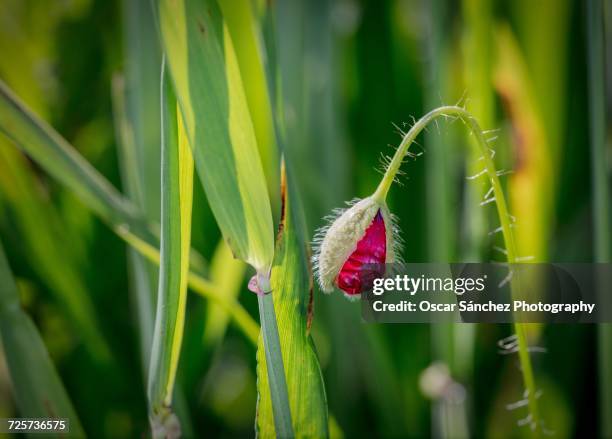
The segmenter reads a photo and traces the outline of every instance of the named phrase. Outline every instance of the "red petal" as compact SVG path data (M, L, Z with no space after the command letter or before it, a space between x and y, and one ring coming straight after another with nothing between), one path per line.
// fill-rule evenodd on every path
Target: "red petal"
M367 289L367 280L361 272L363 265L370 264L384 264L386 260L386 236L385 225L380 209L367 229L362 239L358 242L356 250L351 254L342 267L336 279L337 286L349 295L357 295ZM372 273L370 274L380 276L384 274L384 273Z

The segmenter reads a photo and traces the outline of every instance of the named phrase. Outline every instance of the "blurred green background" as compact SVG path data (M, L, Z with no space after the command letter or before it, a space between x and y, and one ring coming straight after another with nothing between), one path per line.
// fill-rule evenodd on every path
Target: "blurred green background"
M323 222L322 217L352 198L370 195L380 179L381 154L391 155L400 138L398 131L435 106L460 103L472 111L493 141L498 165L514 172L504 177L512 212L516 217L519 254L538 261L591 262L606 254L594 233L593 164L607 159L605 185L609 188L610 152L592 161L589 65L604 53L589 54L587 2L579 0L370 0L257 1L269 77L284 77L283 112L287 134L296 144L295 170L311 236ZM149 431L133 274L125 244L72 195L0 135L0 236L19 284L22 305L38 327L87 433L94 437L139 437ZM523 437L529 433L516 424L526 413L506 407L522 398L523 386L516 356L499 353L498 341L511 334L510 326L363 325L358 304L315 292L314 339L324 374L330 411L346 437L443 435L448 425L457 436ZM81 154L117 186L130 193L118 152L112 84L125 83L128 110L135 114L134 137L148 146L146 155L136 158L146 164L145 184L159 178L159 45L148 0L0 0L0 76L27 104L75 146ZM478 204L488 188L464 178L479 171L477 157L465 152L469 138L461 125L440 123L418 141L423 155L404 164L405 177L392 189L388 205L400 220L406 261L488 261L497 258L494 208ZM187 437L253 435L256 396L255 348L232 324L220 319L200 296L190 295L178 383L184 413L190 415ZM547 352L533 355L544 420L557 437L602 437L600 398L604 392L602 353L595 325L556 325L531 328L531 342ZM221 237L199 184L194 195L193 245L211 262ZM0 349L0 418L17 415L9 377ZM151 219L159 218L159 189L146 186L146 194L137 200ZM238 299L256 317L257 297L247 291L245 276ZM211 264L210 273L245 269ZM427 379L453 385L424 389ZM604 1L607 18L612 12L609 2ZM611 51L609 28L605 50Z

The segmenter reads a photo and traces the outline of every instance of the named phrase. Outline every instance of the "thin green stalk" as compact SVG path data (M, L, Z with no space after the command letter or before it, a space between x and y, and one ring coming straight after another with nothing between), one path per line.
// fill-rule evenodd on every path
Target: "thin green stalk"
M457 106L442 106L428 113L416 122L402 140L373 197L383 203L410 146L422 130L431 122L439 117L460 119L466 124L476 140L476 145L482 155L485 169L493 190L496 201L497 212L507 253L507 262L512 264L517 262L516 248L511 227L510 217L505 197L486 139L478 123L467 110ZM536 397L536 391L535 380L525 332L524 324L516 322L514 324L517 338L519 359L525 387L527 392L528 406L532 428L535 434L538 435L540 426L539 406ZM513 293L515 282L513 279L512 287Z
M258 301L263 341L272 406L276 436L282 438L294 437L288 393L276 316L274 308L273 296L268 275L256 274L259 290Z
M605 131L605 108L604 55L604 33L603 22L604 12L602 0L589 0L587 6L589 96L591 156L594 222L593 226L594 262L610 262L611 257L610 214L610 208L609 204L610 196L606 170ZM612 419L609 415L612 410L612 379L610 372L612 365L612 324L599 324L598 329L600 393L601 433L602 437L612 437ZM609 280L599 279L597 285L600 295L604 290L604 285L609 284Z

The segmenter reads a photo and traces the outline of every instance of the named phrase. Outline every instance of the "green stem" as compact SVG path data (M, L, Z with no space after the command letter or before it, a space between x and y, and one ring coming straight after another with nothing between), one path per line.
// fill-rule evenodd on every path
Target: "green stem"
M294 437L288 393L276 316L274 307L273 296L268 275L257 273L257 283L259 288L258 299L262 335L266 361L267 372L270 390L276 437L281 438L289 438Z
M450 118L458 118L465 123L476 140L476 144L481 154L485 170L493 189L497 210L507 254L507 262L512 264L517 262L516 246L511 228L511 223L504 192L497 173L488 144L478 123L470 113L463 108L456 106L442 106L431 111L417 121L403 138L373 197L381 202L385 200L392 184L402 164L409 147L428 124L439 117ZM519 359L525 387L527 391L528 405L532 429L535 435L539 434L540 419L533 368L529 352L524 324L515 321L514 326L517 338ZM515 281L511 281L513 293Z

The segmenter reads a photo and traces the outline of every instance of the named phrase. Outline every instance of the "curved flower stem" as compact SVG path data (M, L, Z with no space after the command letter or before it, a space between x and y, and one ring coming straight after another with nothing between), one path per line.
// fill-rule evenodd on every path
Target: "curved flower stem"
M509 264L517 263L516 247L511 227L511 223L506 200L492 157L491 151L484 136L483 132L475 118L464 108L456 106L442 106L431 111L418 120L404 136L391 161L373 197L381 202L385 200L405 156L410 146L423 129L431 122L439 117L460 119L465 123L476 140L476 146L481 154L486 173L492 186L500 224L507 253L506 257ZM528 347L526 333L524 324L515 321L514 326L517 338L519 359L528 400L528 406L532 429L537 436L539 432L540 420L534 374ZM516 283L513 279L511 286L514 293L516 287Z

